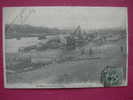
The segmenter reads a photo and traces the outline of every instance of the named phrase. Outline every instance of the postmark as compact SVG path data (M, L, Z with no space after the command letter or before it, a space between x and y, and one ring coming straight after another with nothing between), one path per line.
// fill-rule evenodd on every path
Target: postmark
M121 67L113 66L106 66L102 72L101 73L101 81L105 87L118 86L120 86L122 83L123 73L123 69Z

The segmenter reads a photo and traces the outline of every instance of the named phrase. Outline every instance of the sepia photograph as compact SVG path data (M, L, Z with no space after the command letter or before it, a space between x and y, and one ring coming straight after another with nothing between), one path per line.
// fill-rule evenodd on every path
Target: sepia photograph
M37 7L4 7L3 10L3 59L4 87L7 88L79 88L110 87L114 87L127 86L128 84L128 22L127 7L100 7L78 6L39 6Z

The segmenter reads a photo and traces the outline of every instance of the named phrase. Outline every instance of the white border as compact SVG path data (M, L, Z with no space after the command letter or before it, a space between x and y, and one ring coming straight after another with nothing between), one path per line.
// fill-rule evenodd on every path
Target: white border
M126 58L127 56L126 61L127 59L126 64L126 83L124 84L128 85L128 66L129 68L128 63L128 56L129 58L128 51L129 50L128 46L129 48L128 43L129 45L128 41L129 43L128 38L129 35L128 30L128 7L126 7L126 31L127 39L126 37L127 42L126 40L127 46L126 50L127 48L127 53Z
M4 76L3 80L4 78L4 87L5 89L7 85L6 78L6 67L5 54L5 25L4 12L4 6L2 9L2 19L3 21L2 26L3 30L2 35L2 41L3 45L2 43L3 47L3 66Z

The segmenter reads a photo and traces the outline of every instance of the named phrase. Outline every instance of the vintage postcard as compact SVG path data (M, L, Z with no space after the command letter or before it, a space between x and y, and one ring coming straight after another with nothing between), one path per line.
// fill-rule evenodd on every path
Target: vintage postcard
M68 6L49 6L45 7L3 7L3 46L4 80L4 87L7 88L72 88L95 87L108 87L127 86L128 60L128 38L127 11L127 7L84 7L74 6L76 7Z

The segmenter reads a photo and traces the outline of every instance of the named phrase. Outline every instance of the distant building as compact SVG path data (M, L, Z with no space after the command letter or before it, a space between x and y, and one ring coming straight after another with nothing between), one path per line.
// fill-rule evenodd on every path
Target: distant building
M76 45L75 40L73 36L70 36L66 38L67 44L66 43L66 47L68 50L72 50L76 48Z

